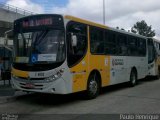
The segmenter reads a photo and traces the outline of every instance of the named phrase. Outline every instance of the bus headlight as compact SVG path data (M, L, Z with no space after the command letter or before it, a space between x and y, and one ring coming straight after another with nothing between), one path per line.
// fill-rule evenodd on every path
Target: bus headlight
M60 70L56 72L57 73L45 79L47 82L51 82L56 80L61 77L64 71L64 68Z
M12 78L16 80L18 79L18 77L12 74Z

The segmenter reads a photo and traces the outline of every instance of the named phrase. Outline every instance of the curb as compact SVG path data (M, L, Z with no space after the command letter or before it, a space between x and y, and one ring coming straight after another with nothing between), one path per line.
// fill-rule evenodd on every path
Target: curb
M0 97L0 104L1 104L14 101L15 99L16 101L16 96L7 96L3 97Z
M22 93L22 92L16 95L16 92L15 95L11 96L1 96L0 99L0 104L11 102L16 100L18 98L16 97L22 96L27 94L25 93Z

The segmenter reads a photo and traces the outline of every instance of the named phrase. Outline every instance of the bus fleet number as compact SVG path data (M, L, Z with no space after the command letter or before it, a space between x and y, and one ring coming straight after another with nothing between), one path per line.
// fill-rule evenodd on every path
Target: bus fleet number
M36 73L35 76L42 77L44 77L44 73Z

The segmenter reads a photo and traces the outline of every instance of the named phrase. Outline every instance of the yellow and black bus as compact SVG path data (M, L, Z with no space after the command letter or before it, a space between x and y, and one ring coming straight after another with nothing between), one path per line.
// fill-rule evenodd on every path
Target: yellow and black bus
M15 89L26 91L30 91L47 93L64 94L74 93L76 92L85 91L87 98L95 98L99 93L100 88L103 87L120 83L127 82L132 86L136 85L138 79L142 79L148 75L148 46L146 37L116 29L99 24L71 16L66 15L50 14L44 14L40 15L34 15L18 19L14 23L14 58L12 68L12 84Z

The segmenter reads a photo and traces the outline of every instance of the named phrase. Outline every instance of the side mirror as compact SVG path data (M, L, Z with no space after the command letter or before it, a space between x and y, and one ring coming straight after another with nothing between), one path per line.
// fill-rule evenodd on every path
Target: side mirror
M9 38L13 38L13 30L12 29L5 32L5 38L4 45L6 45L7 47Z
M154 50L154 56L155 60L157 60L159 55L158 56L158 52L155 48Z
M5 37L4 42L5 47L8 43L8 35L6 33L5 35L4 39Z
M72 46L75 47L77 46L77 36L75 34L74 36L72 32L71 36L72 42Z

